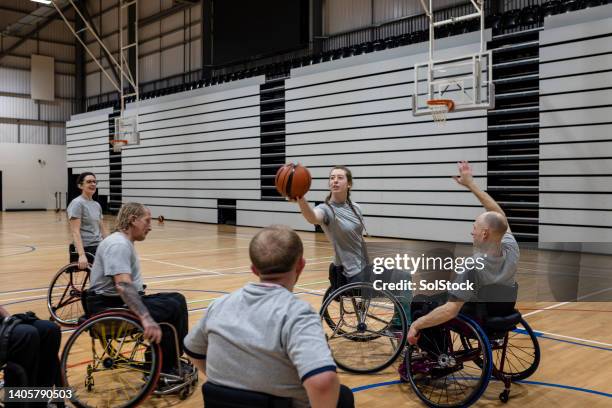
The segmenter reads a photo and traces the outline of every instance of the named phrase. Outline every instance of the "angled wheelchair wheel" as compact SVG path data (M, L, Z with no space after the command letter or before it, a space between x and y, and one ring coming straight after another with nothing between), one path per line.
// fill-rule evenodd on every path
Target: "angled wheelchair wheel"
M540 361L540 347L536 336L531 328L522 317L519 323L514 330L508 332L508 338L506 347L496 347L494 343L493 354L493 363L497 371L512 381L516 381L525 379L532 375L538 368Z
M376 290L371 283L363 282L346 285L331 293L324 301L320 311L326 337L336 363L340 368L353 373L374 373L387 367L397 359L405 345L407 330L407 319L403 308L397 298L387 291ZM399 315L399 325L393 326L392 321L395 315Z
M78 327L68 340L63 350L61 358L61 370L63 386L73 388L73 404L79 407L131 407L143 402L154 390L160 375L162 358L160 346L145 340L143 336L144 330L136 317L130 312L113 312L101 313L92 317Z
M81 301L81 293L86 290L89 282L90 269L79 270L77 263L71 263L60 269L55 275L51 282L47 295L47 305L52 319L61 325L65 326L74 327L78 325L78 320L84 313Z
M414 391L420 399L430 407L466 407L476 402L487 387L492 369L492 358L490 344L486 335L476 323L467 317L461 315L442 325L432 328L423 330L420 334L418 345L408 347L406 354L406 365L407 375Z

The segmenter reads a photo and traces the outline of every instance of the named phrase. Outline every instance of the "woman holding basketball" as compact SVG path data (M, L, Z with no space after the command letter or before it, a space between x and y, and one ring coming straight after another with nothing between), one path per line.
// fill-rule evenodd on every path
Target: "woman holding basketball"
M358 204L351 201L350 193L353 183L352 173L346 166L333 166L329 176L329 184L330 192L323 203L313 209L304 197L298 197L297 202L304 217L309 223L320 225L334 247L335 259L330 268L330 279L333 287L336 288L344 284L368 280L367 272L369 263L366 244L363 236L366 231L361 210Z
M102 221L102 209L99 203L93 200L93 196L97 189L97 182L95 174L88 172L83 172L78 176L77 181L78 188L81 189L81 195L72 200L67 209L73 241L69 248L70 256L70 262L78 262L79 269L84 270L88 264L86 253L95 255L98 245L108 234L108 232Z

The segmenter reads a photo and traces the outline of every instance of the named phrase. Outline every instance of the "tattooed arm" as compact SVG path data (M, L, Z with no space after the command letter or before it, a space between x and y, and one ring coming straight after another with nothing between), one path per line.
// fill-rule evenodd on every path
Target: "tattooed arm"
M113 276L115 286L122 299L133 313L137 315L140 319L144 329L144 337L148 340L157 343L161 342L162 334L159 326L151 316L147 308L142 301L138 292L132 281L130 274L124 273Z

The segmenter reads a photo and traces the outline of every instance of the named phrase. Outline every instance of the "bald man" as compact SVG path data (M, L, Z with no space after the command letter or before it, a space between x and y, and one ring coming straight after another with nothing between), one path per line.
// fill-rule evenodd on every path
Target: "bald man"
M478 199L487 211L478 216L473 225L472 233L474 249L474 257L480 258L483 266L457 275L455 282L462 283L470 280L474 285L474 290L449 290L449 300L444 304L434 309L430 312L414 321L411 325L408 335L408 342L413 345L417 343L420 331L446 322L457 316L465 303L471 300L474 301L480 287L495 284L510 286L514 285L518 262L520 256L518 244L510 231L506 217L502 209L490 195L480 189L473 180L472 169L467 161L458 162L459 175L453 177L457 183L469 189Z

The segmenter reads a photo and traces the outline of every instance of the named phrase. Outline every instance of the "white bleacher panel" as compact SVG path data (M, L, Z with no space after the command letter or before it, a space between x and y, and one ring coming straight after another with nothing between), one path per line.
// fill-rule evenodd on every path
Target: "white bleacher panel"
M370 217L365 216L364 219L369 234L376 236L386 236L400 238L425 240L440 241L467 242L471 242L472 238L470 234L473 228L473 221L428 220L424 219Z
M409 97L402 101L396 99L377 101L363 101L360 103L347 105L316 108L305 110L286 112L286 122L290 123L298 121L311 120L321 120L327 118L342 116L371 114L388 111L406 110L410 108L411 103Z
M609 29L612 23L612 6L605 6L592 8L559 15L550 16L545 19L545 30L540 32L540 44L543 45L600 35L610 33Z
M544 62L595 54L612 53L612 36L608 36L608 37L596 38L585 40L578 40L573 42L543 47L540 47L540 62ZM608 21L612 25L612 19Z
M106 143L100 144L95 144L89 143L88 145L78 146L67 146L68 152L68 157L75 157L75 155L86 155L89 153L104 151L104 152L108 151L109 147L108 141L104 142Z
M224 84L211 87L203 88L143 101L140 101L138 109L139 115L144 115L170 109L177 109L183 108L187 105L191 105L222 101L247 97L255 95L259 95L259 85L255 85L241 86L241 83L263 83L265 78L251 78L247 80ZM135 109L135 104L127 104L126 111Z
M609 141L603 142L578 142L574 143L552 144L543 145L540 150L540 159L576 158L583 158L610 157L612 154L612 142ZM612 168L609 173L612 174Z
M158 154L162 152L165 155L179 153L186 153L202 151L209 151L238 149L255 148L259 149L260 143L258 138L252 138L248 139L235 139L224 141L179 144L172 140L168 141L168 144L161 144L149 146L147 140L141 140L140 145L126 147L125 152L129 151L135 154Z
M174 127L196 124L200 124L208 129L214 122L224 123L228 123L224 128L228 128L242 126L249 126L251 125L238 125L233 122L248 117L254 117L249 119L257 125L259 122L259 105L254 107L244 108L235 110L223 111L211 113L205 113L189 116L176 115L176 112L164 112L166 117L163 119L158 119L154 121L148 121L143 123L139 122L139 130L143 132L152 129L156 129Z
M259 157L259 149L232 150L224 151L191 153L171 154L165 154L163 147L159 147L154 151L149 151L146 156L142 156L138 148L128 146L122 153L122 161L127 164L134 163L155 163L171 161L179 161L183 160L187 161L224 160L240 160L246 158L252 158Z
M582 107L608 105L612 104L612 90L608 89L606 90L602 90L581 92L577 92L569 94L560 94L540 97L540 111L546 111L552 109L558 110Z
M320 107L336 105L352 103L361 103L364 101L374 100L384 98L395 98L396 103L400 103L406 98L411 98L411 89L404 83L395 85L362 90L352 90L347 92L334 94L329 94L304 98L292 99L286 99L286 112L291 113L298 110L305 109L320 108ZM411 99L406 99L408 103L407 107L411 107Z
M371 220L375 222L376 218L370 216L392 216L411 218L452 219L473 221L476 217L484 211L482 207L460 207L456 206L420 205L381 204L375 204L370 203L366 204L360 204L363 212L364 216L369 216Z
M198 180L172 179L170 180L123 180L122 184L124 188L139 188L162 189L170 189L174 190L179 189L197 189L204 190L227 189L234 189L238 190L247 189L255 189L259 190L260 186L260 180L234 180L230 181L224 180Z
M195 208L184 208L149 205L148 207L151 211L154 218L160 215L164 215L165 219L172 220L198 222L213 223L217 223L218 219L217 209Z
M353 190L358 191L366 191L389 190L400 191L404 190L409 191L438 191L442 190L459 191L464 191L465 187L458 185L454 180L449 177L441 178L408 178L404 179L400 178L366 178L354 179L353 186ZM311 190L329 190L327 179L316 179L312 181ZM475 183L482 189L486 188L486 177L479 177L474 179Z
M301 156L295 155L286 157L288 162L299 162L306 166L332 166L339 163L343 163L348 166L355 164L382 164L387 163L450 162L456 162L461 160L476 161L486 160L487 155L486 148L467 148L465 149L458 148L454 149L421 151L393 152L375 153L342 154L315 156Z
M363 177L421 177L425 176L434 177L450 177L457 174L457 163L454 162L450 163L416 164L411 163L396 165L381 165L355 166L351 167L353 177L357 180ZM313 178L328 178L331 167L321 166L323 167L308 167ZM473 168L474 176L486 176L487 172L486 167L486 163L480 162L471 163Z
M259 157L255 158L227 161L222 160L216 161L201 162L193 161L189 162L178 160L174 160L170 161L165 158L160 158L161 161L148 164L134 163L122 163L122 169L125 173L132 172L136 172L143 173L159 171L171 171L175 170L182 171L190 171L217 170L221 171L229 169L238 169L247 168L252 169L254 168L259 169L260 163Z
M540 217L540 223L549 224L581 225L585 226L606 227L612 227L612 218L609 211L585 210L578 210L574 209L568 210L558 210L545 211Z
M287 79L286 84L286 99L289 101L300 98L313 97L324 94L344 92L349 92L360 89L376 87L380 87L412 81L414 76L412 66L405 65L400 68L402 71L384 73L392 68L388 68L383 71L372 71L366 72L363 66L360 67L359 73L357 78L352 78L347 75L343 79L328 83L319 75L318 83L310 84L307 86L292 89L293 78ZM382 72L378 74L372 74L377 72Z
M285 212L294 213L301 217L299 207L296 203L289 202L285 200L283 201L257 201L241 200L237 200L236 205L236 210L249 210L268 211Z
M563 174L568 175L587 175L612 174L612 159L600 159L576 160L573 158L569 158L566 160L558 160L550 161L546 160L540 162L540 176L561 175Z
M259 106L259 95L245 96L240 98L213 102L207 102L197 98L185 100L185 106L148 113L143 113L139 115L139 124L144 124L171 117L206 114L210 112L238 110L238 108L249 108L253 106Z
M108 140L109 142L108 116L111 110L103 110L95 112L89 112L82 114L73 115L70 121L66 121L66 141L67 167L72 169L72 174L78 174L86 171L90 171L96 174L98 184L97 186L99 195L109 195L109 151Z
M196 117L182 118L174 120L171 124L169 120L162 124L152 123L145 124L151 126L151 130L166 129L173 129L174 133L181 127L193 124L197 125L200 131L205 131L209 132L212 131L248 127L259 127L259 116L251 118L240 118L230 119L218 122L202 123L198 123L201 121ZM146 133L148 130L142 130L142 133Z
M314 231L315 226L309 223L299 214L287 213L267 211L237 210L236 215L236 225L258 227L263 227L275 224L279 224L286 225L294 229L309 231Z
M588 192L605 192L612 193L612 173L608 176L592 176L578 177L574 176L570 177L560 177L540 176L540 189L542 192L557 191Z
M307 122L287 122L287 134L303 132L324 131L336 129L383 126L394 124L412 124L418 122L429 122L429 127L437 126L432 121L431 117L425 116L414 118L409 111L397 112L373 114L364 115L347 118L340 118L324 119ZM484 111L467 111L457 113L452 118L481 116L485 115ZM460 119L452 122L460 128ZM486 116L484 120L486 123Z
M205 208L216 209L217 205L217 200L213 199L189 199L183 198L161 197L133 196L128 196L123 193L122 197L125 202L130 201L139 202L148 206L158 206L162 207L166 206L171 207L182 207Z
M539 242L612 242L612 228L604 228L582 227L560 225L540 225L539 230Z
M611 108L609 107L603 107L599 108L589 108L574 110L569 110L549 112L540 112L540 126L543 127L553 126L557 127L564 126L569 126L583 124L601 123L612 122L612 117L610 114Z
M600 56L585 57L572 60L552 62L550 63L541 63L539 67L540 69L540 80L545 80L548 78L569 75L579 75L586 72L592 72L606 70L610 70L610 55L598 55Z
M540 193L539 205L543 208L576 208L589 209L612 210L612 194L606 193L595 194L591 193L563 193L559 194L547 193ZM549 210L541 210L545 212Z
M315 155L324 152L325 154L338 153L364 152L383 151L394 151L458 147L471 146L481 146L483 147L487 145L487 136L485 132L479 133L463 134L459 136L453 135L447 135L423 137L410 137L394 139L379 139L360 141L353 141L326 143L323 146L319 144L295 145L290 145L286 146L286 154L290 156L295 155Z
M290 145L302 143L323 143L331 141L353 140L377 138L380 139L396 137L408 137L438 135L449 135L460 132L464 133L486 132L487 124L486 117L482 117L457 120L450 120L443 126L437 126L430 121L426 122L411 122L408 113L403 124L395 125L391 125L387 124L383 126L375 127L356 128L332 130L321 132L287 134L286 139L286 144ZM461 138L463 135L452 135L452 137ZM291 128L291 123L286 128Z
M609 67L610 71L606 72L580 75L579 74L572 77L554 78L540 81L540 95L545 95L553 93L564 92L582 91L595 88L609 87L612 82L612 67ZM574 95L567 95L567 99L573 99Z
M161 129L153 129L141 133L141 141L152 139L162 139L161 143L167 143L169 138L177 137L177 142L186 141L199 141L227 139L248 137L259 136L259 127L255 127L243 129L219 130L211 131L202 125L191 125L173 128ZM182 135L186 138L181 138Z
M456 205L466 205L468 206L479 205L478 201L470 191L445 192L393 191L388 192L368 191L357 191L351 192L351 197L355 202L362 203L379 203L383 204L394 203L412 204L416 205L423 204L427 205L434 203L442 205L449 203ZM323 191L309 192L307 196L309 201L324 201L328 191Z
M603 125L599 125L577 126L540 129L540 142L544 144L546 143L565 142L582 142L586 140L607 140L611 138L612 132L612 125L608 124ZM542 145L543 150L547 148Z
M128 196L162 197L173 197L178 198L182 197L189 198L218 199L260 199L260 191L256 190L178 190L156 189L142 188L144 189L128 188L123 188L122 194Z
M224 180L222 179L259 179L260 174L258 169L244 170L229 170L207 171L164 171L160 169L156 172L137 171L131 172L122 171L122 180L126 181L135 180L140 180L144 178L148 180L155 179L178 179L182 180L197 179Z

